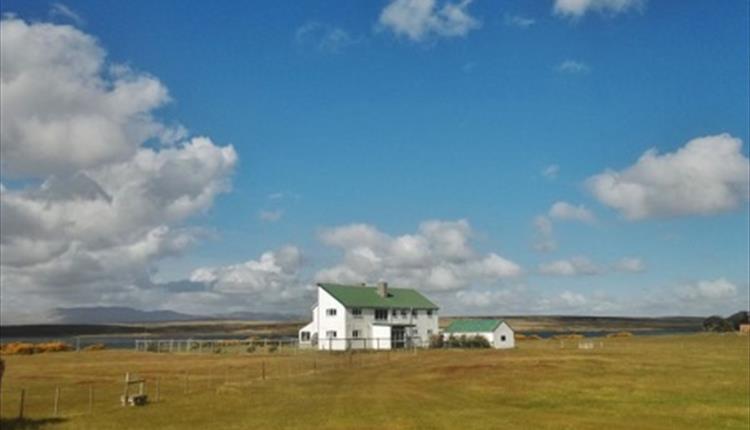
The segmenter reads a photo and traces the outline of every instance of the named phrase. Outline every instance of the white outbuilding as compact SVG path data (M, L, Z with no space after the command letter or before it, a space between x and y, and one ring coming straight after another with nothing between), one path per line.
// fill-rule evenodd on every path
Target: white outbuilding
M480 336L486 338L492 347L499 349L514 348L515 344L514 335L514 331L504 320L490 319L458 319L452 321L448 327L443 331L444 338L467 336L468 337Z

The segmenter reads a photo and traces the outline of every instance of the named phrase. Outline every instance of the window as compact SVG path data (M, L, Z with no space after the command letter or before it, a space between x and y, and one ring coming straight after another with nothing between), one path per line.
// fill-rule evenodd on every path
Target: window
M300 333L300 340L303 341L309 341L310 339L310 332L306 331L304 331Z
M402 309L401 312L401 316L402 318L406 318L408 315L408 310L404 309Z
M506 341L506 337L505 335L501 335L501 341L504 342Z
M427 310L426 313L428 317L432 317L433 311L431 310Z
M352 337L355 338L359 338L360 336L360 331L358 330L353 330L352 333Z
M375 312L375 320L387 320L388 318L388 310L386 309L376 309Z
M393 317L397 317L398 311L395 309L392 310L392 315Z
M412 316L414 317L418 317L418 310L414 309L413 311L412 309Z
M430 329L428 329L427 332L427 336L431 336L433 333L434 332Z
M336 338L337 336L337 332L335 331L327 331L326 333L326 337L329 338Z
M352 310L351 312L354 317L361 317L362 315L362 309L360 308L352 308Z
M326 310L326 315L329 316L336 316L337 312L338 311L334 308L330 308Z

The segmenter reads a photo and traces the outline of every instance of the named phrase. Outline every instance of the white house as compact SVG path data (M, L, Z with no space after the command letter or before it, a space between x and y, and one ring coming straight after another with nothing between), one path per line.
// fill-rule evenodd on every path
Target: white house
M444 330L443 334L444 338L466 336L466 337L481 336L487 339L492 347L500 349L511 348L515 347L514 331L507 323L501 320L491 319L460 319L452 321L450 325Z
M428 346L431 335L438 334L438 306L415 290L402 288L389 288L388 283L382 282L373 287L362 285L318 284L318 300L312 311L313 320L299 331L300 346L317 347L322 350L373 349L390 349L414 346Z

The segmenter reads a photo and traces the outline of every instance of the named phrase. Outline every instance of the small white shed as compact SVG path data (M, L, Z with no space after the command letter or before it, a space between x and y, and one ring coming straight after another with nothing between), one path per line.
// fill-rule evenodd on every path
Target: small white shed
M479 336L485 337L493 348L502 349L515 347L514 330L503 320L491 319L459 319L451 322L451 324L445 329L443 334L445 339L451 336L457 337L464 336L468 337Z

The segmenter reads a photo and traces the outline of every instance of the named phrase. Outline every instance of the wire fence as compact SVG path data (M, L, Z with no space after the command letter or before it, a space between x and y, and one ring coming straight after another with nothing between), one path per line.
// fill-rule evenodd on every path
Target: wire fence
M392 361L404 360L414 356L412 350L374 352L366 351L338 353L322 353L315 351L300 352L292 354L248 354L228 364L216 364L205 360L186 371L180 370L176 366L152 368L142 365L132 366L131 377L144 379L144 391L149 403L155 405L194 395L210 393L218 396L241 394L260 384L266 384L285 379L330 374L338 370L388 365ZM15 379L6 373L0 393L0 416L3 420L32 419L56 419L110 412L123 407L121 400L125 390L125 373L114 370L105 374L79 375L75 379L66 374L58 380L27 378Z

